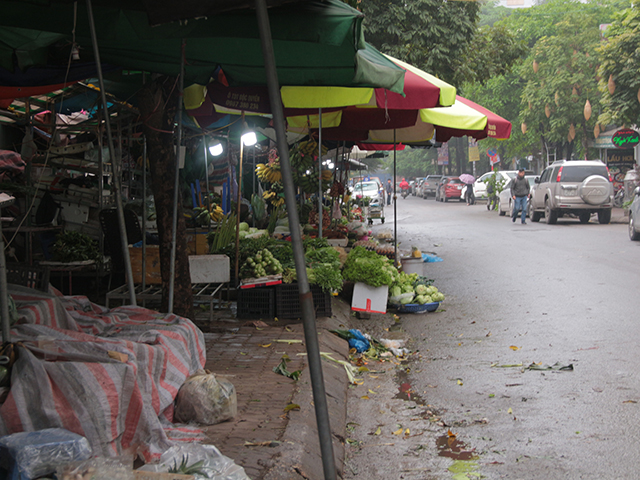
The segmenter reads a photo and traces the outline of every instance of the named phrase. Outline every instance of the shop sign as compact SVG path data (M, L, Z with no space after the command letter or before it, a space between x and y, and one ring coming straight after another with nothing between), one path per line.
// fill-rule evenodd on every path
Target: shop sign
M474 138L469 138L468 143L469 158L469 162L474 162L479 161L480 157L479 156L479 149L478 145L477 140L473 139Z
M629 129L620 129L614 133L611 139L612 143L618 148L632 148L636 146L640 141L640 135L635 130Z
M448 143L443 143L441 147L437 149L438 151L437 165L448 165L449 163L449 154Z

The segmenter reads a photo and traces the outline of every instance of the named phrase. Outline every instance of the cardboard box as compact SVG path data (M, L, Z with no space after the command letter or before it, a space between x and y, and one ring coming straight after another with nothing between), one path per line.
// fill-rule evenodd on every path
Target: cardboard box
M226 283L230 281L230 260L228 256L224 255L189 255L190 273L192 283Z
M378 287L373 287L357 281L354 286L351 309L355 311L370 313L386 313L387 300L388 296L388 287L385 285Z
M147 245L145 262L146 284L162 284L160 265L159 245ZM129 251L133 275L134 284L142 284L142 248L133 247L129 247Z
M187 231L186 236L188 255L205 255L210 253L207 238L208 233L206 230L201 232L199 231L195 233L192 231Z

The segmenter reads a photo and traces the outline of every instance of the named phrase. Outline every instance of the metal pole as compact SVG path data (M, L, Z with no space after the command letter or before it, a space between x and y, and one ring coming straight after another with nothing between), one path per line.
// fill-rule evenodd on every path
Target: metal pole
M147 214L146 207L147 185L147 174L146 169L147 159L147 144L146 137L143 138L143 152L142 159L143 163L142 167L143 183L142 213L143 211L142 220L142 230L143 236L142 243L142 260L141 264L142 270L142 290L146 289L146 222Z
M126 277L128 288L130 305L136 306L135 290L128 246L128 242L121 193L121 159L116 158L106 96L96 33L92 9L92 4L91 0L86 0L87 10L94 55L98 77L101 97L102 109L104 113L105 125L107 134L109 154L112 160L112 172L116 191L115 195L119 229L120 230L121 244Z
M203 136L204 157L205 161L205 174L206 178L207 196L207 207L211 213L211 203L210 184L209 180L208 161L208 149L207 145L206 136ZM208 233L212 232L211 231L211 218L209 218L208 223Z
M294 257L298 282L306 346L308 357L319 440L322 458L324 476L325 480L337 480L326 394L325 391L312 295L310 291L307 275L299 221L285 129L285 121L279 87L268 15L265 0L255 0L258 23L266 73L270 101L279 150L286 205L289 217Z
M2 335L3 344L11 341L10 336L10 323L8 299L8 290L6 274L7 269L6 268L5 245L1 227L1 217L0 220L0 308ZM12 204L14 200L9 201L3 206L8 206Z
M319 171L318 200L318 238L322 238L323 228L323 211L322 178L322 108L319 108L319 129L318 152L318 167Z
M183 100L184 78L185 54L186 41L182 38L181 47L181 59L178 94L179 99L178 108L176 158L175 170L173 207L172 228L172 238L170 262L170 271L168 301L168 312L173 313L175 279L176 245L178 216L179 190L179 177L180 149L182 141L182 110Z
M235 278L236 286L239 285L239 265L240 261L239 248L239 228L241 208L241 203L242 169L242 163L244 146L241 133L240 144L240 155L237 173L237 181L238 185L237 190L237 208L235 248Z
M396 186L396 129L394 129L394 139L393 162L393 191L394 222L394 247L395 251L394 255L396 267L400 265L398 256L397 227L397 209Z

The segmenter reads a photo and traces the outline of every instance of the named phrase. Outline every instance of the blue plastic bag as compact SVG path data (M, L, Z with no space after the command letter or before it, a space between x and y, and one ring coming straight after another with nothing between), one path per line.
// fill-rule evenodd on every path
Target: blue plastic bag
M353 337L348 341L350 349L354 347L359 354L366 351L370 348L370 344L368 339L364 336L360 330L356 329L350 329L349 332Z

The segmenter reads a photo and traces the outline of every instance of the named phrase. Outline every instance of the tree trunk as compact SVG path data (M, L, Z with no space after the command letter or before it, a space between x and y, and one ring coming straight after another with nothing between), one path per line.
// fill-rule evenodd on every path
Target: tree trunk
M163 78L147 83L139 93L139 105L147 141L152 189L154 196L160 245L160 261L162 281L162 310L166 312L168 308L173 207L176 156L174 148L174 126L178 100L175 79ZM185 222L182 213L182 198L178 196L178 218L176 240L176 259L173 312L177 315L194 319L193 301L185 231Z
M458 176L467 170L466 166L466 162L467 158L465 154L465 150L464 146L466 137L458 137L456 140L456 158L457 176Z

